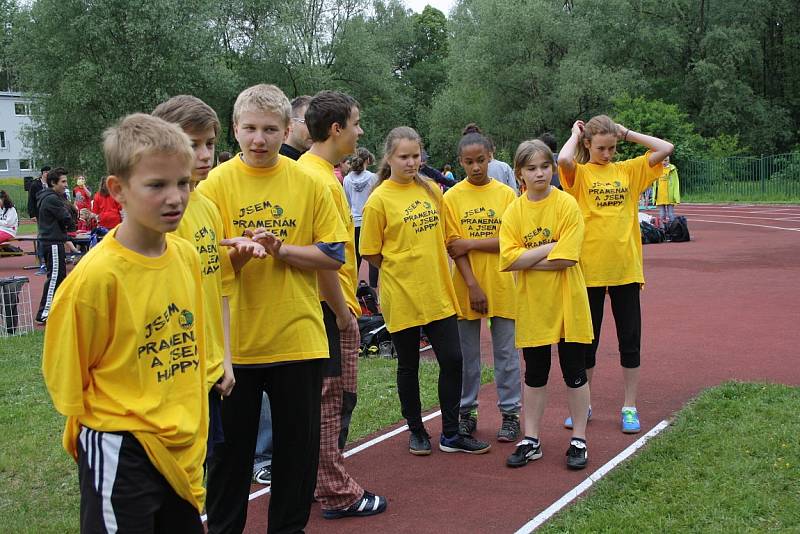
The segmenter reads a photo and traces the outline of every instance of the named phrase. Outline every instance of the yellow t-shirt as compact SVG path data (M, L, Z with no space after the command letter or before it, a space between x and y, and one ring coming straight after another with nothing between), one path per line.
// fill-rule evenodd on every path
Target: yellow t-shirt
M660 163L652 167L648 163L649 152L642 156L621 162L615 162L604 165L590 163L582 164L576 163L575 173L570 173L563 167L559 167L562 187L577 199L586 224L585 237L581 257L581 265L588 287L618 286L636 282L644 284L641 237L638 219L638 201L640 194L665 171Z
M280 156L277 164L269 168L248 167L238 155L210 171L208 178L200 183L197 190L207 196L220 210L226 237L241 236L246 229L266 228L287 244L300 246L347 241L348 235L336 212L327 185L305 172L296 161ZM320 306L315 272L294 267L279 260L269 258L248 262L239 273L231 300L231 350L233 363L239 365L272 363L328 358L328 348Z
M208 199L196 191L191 191L189 202L180 224L174 234L187 240L194 246L200 256L205 314L208 385L209 390L223 374L224 346L224 337L222 315L222 297L231 295L235 277L226 248L218 244L223 235L222 221L216 206Z
M356 316L361 316L361 309L356 296L356 289L358 284L355 249L355 228L350 208L342 186L333 172L334 166L326 160L306 151L297 161L307 172L319 178L330 189L335 208L350 238L345 242L345 263L338 272L341 288L347 305Z
M424 188L416 183L400 184L391 180L385 180L372 193L364 206L359 247L362 255L382 254L380 301L388 331L395 332L449 317L458 313L455 292L450 274L444 238L444 226L441 220L439 208L442 202L442 193L434 183L429 183L435 198L429 195Z
M493 179L483 186L475 186L465 179L444 193L444 206L446 237L447 242L457 239L486 239L498 237L502 214L509 205L517 198L516 194L510 187ZM473 272L481 288L487 296L488 313L482 317L502 317L511 319L515 318L515 286L513 273L499 271L498 266L499 251L494 253L472 250L467 254ZM483 316L470 308L469 291L458 267L453 265L453 282L461 313L460 318L470 320L479 319Z
M670 184L670 176L669 171L658 178L657 191L657 195L655 203L657 205L667 205L674 204L674 201L671 201L670 196L670 192L669 188Z
M563 339L568 342L591 343L593 336L592 323L585 283L580 264L558 271L539 271L530 269L517 272L516 344L518 348L548 345ZM577 202L568 194L553 188L547 198L540 201L530 201L525 193L513 202L504 213L500 230L500 269L506 270L527 250L553 242L558 243L548 256L549 260L561 259L579 261L584 237L584 224Z
M144 257L122 246L115 238L119 227L110 232L97 247L93 248L65 280L56 295L45 332L42 368L46 384L57 410L67 416L63 440L64 448L77 459L77 441L81 426L104 432L130 432L142 445L152 463L180 496L201 510L204 502L203 473L208 427L208 406L203 299L198 254L188 242L173 235L166 235L166 252L158 258Z

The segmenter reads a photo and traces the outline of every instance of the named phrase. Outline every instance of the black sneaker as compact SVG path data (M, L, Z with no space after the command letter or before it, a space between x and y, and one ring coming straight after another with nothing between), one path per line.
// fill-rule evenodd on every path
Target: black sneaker
M471 436L475 431L477 427L477 410L472 410L466 413L462 413L460 416L458 433L465 436Z
M478 440L471 436L466 436L461 434L457 434L451 438L447 438L443 435L440 436L439 449L444 452L463 452L471 454L482 454L488 452L492 446L489 443Z
M253 482L264 485L271 485L271 465L265 465L257 470L253 477Z
M326 519L336 519L346 517L362 517L374 515L384 512L387 506L387 501L385 497L379 496L365 490L363 495L360 499L350 506L346 508L333 510L323 510L323 517Z
M411 431L409 439L409 451L411 454L421 456L426 455L430 455L432 451L430 440L430 436L424 429L417 431Z
M536 442L526 438L519 442L516 447L514 453L509 456L506 463L510 467L521 467L526 465L530 461L536 460L542 457L540 442L536 441Z
M588 462L588 453L586 443L577 439L572 439L569 448L566 453L566 462L568 467L576 470L585 468Z
M497 433L497 440L501 442L515 442L519 437L521 432L519 415L515 413L504 413L502 416L502 422L501 427Z

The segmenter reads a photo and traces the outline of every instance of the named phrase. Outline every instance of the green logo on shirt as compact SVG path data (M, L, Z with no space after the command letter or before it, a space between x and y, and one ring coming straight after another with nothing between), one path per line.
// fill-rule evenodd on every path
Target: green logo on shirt
M193 315L190 311L186 310L182 310L179 317L179 322L180 326L184 329L188 329L192 327L194 320Z
M280 206L276 204L277 205L274 205L271 211L272 215L277 218L282 216L284 212L283 208Z

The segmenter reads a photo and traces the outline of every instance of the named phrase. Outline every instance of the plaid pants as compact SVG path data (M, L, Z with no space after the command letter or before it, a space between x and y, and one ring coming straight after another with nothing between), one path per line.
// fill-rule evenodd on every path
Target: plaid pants
M321 431L319 464L315 497L320 502L322 509L329 510L345 508L357 502L364 495L364 489L346 472L342 450L338 447L343 415L349 420L349 413L343 413L343 402L345 394L355 396L357 385L357 370L360 335L356 319L352 317L352 327L346 332L339 332L341 355L341 376L327 377L323 379L321 410Z

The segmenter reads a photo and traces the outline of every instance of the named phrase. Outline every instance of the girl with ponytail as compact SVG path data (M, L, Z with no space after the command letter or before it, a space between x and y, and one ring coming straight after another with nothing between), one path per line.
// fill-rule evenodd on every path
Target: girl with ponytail
M615 122L607 116L599 114L586 123L579 120L574 123L571 137L564 145L558 157L559 173L564 190L574 196L580 206L585 222L585 235L580 261L587 288L593 326L594 340L587 350L586 367L590 384L592 376L603 317L605 294L609 294L615 320L625 387L625 396L621 414L621 430L626 433L640 432L639 415L635 405L639 378L641 329L640 288L644 284L641 240L638 218L638 197L665 171L661 163L673 151L673 145L661 139L633 131ZM620 140L636 143L648 148L647 154L621 162L614 161L617 144ZM572 428L572 417L565 420L565 426Z

